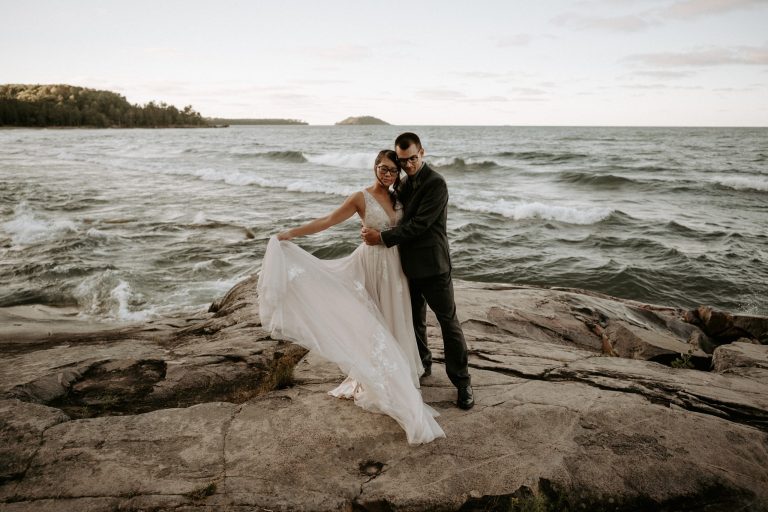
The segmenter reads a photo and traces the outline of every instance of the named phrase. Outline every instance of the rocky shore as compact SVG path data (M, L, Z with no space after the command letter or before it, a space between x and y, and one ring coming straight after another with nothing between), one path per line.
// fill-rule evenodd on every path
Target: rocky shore
M259 320L254 277L237 285L205 315L154 321L141 326L92 329L60 319L53 322L7 310L0 317L0 509L4 511L58 511L169 510L187 511L368 510L768 510L768 318L733 315L703 307L692 311L648 305L585 291L457 282L457 304L468 342L477 404L470 412L454 407L455 392L438 363L423 384L423 397L438 410L447 438L419 447L408 446L402 430L391 418L370 413L325 393L343 378L336 368L293 344L271 339ZM439 363L442 355L439 329L430 317L430 342Z

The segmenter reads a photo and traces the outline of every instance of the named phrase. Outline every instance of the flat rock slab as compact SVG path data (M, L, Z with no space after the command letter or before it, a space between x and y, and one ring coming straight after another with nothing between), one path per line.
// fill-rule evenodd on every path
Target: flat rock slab
M656 405L637 395L599 389L585 384L526 380L478 370L474 372L478 403L472 411L464 412L451 405L455 393L440 375L444 370L436 364L433 385L424 386L425 399L440 411L439 421L448 436L423 446L410 447L401 428L389 417L367 413L350 402L328 396L329 383L308 384L258 397L244 404L210 403L125 417L107 417L69 421L48 426L22 480L0 488L5 510L55 510L55 503L76 503L88 510L112 510L117 502L123 507L187 507L191 510L215 509L326 510L377 509L410 510L453 510L494 497L529 496L530 489L550 500L590 508L612 503L629 508L656 505L671 508L676 502L691 507L741 504L755 511L768 504L768 435L716 417Z
M448 436L423 446L408 446L403 430L388 416L372 414L326 393L344 378L335 366L293 344L272 339L260 326L254 278L238 284L206 314L127 329L34 338L28 324L23 337L1 340L0 373L0 507L3 511L224 510L600 510L768 510L768 347L757 343L764 338L762 319L709 314L709 323L739 326L740 341L712 349L713 338L685 320L686 311L636 303L589 292L456 282L457 303L467 339L477 404L470 412L455 408L456 392L442 368L442 345L434 319L430 316L429 338L436 362L431 376L422 380L423 399L441 413L438 420ZM659 363L686 353L714 363L714 372L675 368Z

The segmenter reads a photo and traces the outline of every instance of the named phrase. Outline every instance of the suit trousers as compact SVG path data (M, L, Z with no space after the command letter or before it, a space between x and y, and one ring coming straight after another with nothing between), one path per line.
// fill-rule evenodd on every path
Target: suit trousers
M468 359L467 348L462 329L457 317L453 286L450 271L442 274L422 278L408 279L411 298L412 315L420 357L425 368L432 365L432 355L427 343L426 322L426 307L429 306L435 314L440 325L443 339L446 370L448 377L457 388L470 385L470 376L468 370Z

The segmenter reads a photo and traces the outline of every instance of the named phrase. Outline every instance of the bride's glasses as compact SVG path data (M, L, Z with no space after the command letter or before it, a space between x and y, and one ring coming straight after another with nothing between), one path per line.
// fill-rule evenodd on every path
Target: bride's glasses
M395 176L399 173L399 170L396 168L387 167L382 165L378 165L377 167L376 165L376 171L380 174L385 175L387 174Z

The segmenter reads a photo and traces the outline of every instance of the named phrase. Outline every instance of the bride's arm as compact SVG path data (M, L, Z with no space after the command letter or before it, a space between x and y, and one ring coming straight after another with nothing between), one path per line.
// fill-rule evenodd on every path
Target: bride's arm
M362 192L358 192L348 197L340 207L328 215L314 220L306 224L277 234L278 240L289 240L292 238L317 233L329 228L346 220L356 213L363 217L364 213L364 201L362 197Z

